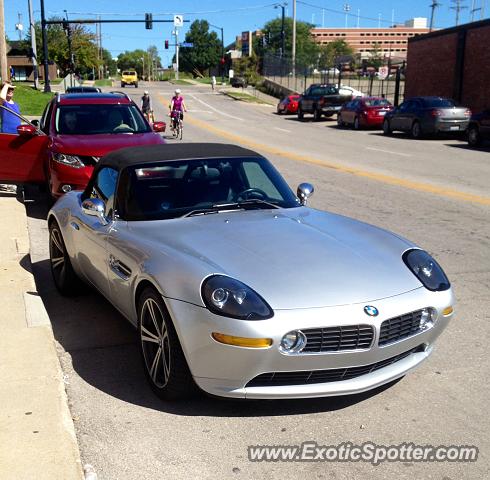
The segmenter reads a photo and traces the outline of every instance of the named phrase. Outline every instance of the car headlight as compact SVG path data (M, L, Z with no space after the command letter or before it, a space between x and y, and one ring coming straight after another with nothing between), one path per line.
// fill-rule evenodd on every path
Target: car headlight
M202 298L207 308L215 314L228 317L245 320L259 320L271 318L274 314L271 308L262 297L249 287L241 282L232 278L222 275L213 275L204 281L202 287Z
M415 248L404 253L403 258L404 262L413 273L421 282L426 288L432 291L443 291L450 288L450 283L442 268L440 266L427 252Z
M64 154L62 153L54 153L52 157L54 161L55 161L62 164L70 166L74 168L81 168L85 166L84 164L78 156Z

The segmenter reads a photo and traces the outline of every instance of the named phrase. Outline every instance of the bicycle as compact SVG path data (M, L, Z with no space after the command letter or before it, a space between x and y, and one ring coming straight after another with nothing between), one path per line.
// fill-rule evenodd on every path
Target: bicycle
M182 112L177 110L175 110L171 113L172 121L172 127L174 139L175 138L182 140L183 136L183 127Z

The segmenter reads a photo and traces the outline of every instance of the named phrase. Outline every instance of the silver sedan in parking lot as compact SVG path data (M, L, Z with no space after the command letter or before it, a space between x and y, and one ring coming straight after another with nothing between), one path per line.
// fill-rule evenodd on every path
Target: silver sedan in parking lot
M191 144L135 147L111 153L99 161L85 191L72 191L59 200L48 214L51 269L56 286L63 295L79 294L81 280L97 288L137 329L145 373L155 393L163 399L184 398L199 389L218 396L246 398L302 398L358 393L388 383L411 371L431 354L435 342L453 315L454 296L447 276L431 255L400 236L347 217L310 208L306 204L314 188L309 184L300 184L296 196L270 162L258 153L231 145L213 144Z
M414 97L405 101L399 106L386 114L383 124L383 131L385 135L389 135L396 130L411 133L412 137L417 139L427 135L442 133L461 133L465 132L468 126L472 111L465 107L456 104L453 100L439 97Z

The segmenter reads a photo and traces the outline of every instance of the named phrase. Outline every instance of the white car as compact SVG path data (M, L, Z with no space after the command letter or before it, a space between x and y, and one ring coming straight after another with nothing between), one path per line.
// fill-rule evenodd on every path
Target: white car
M343 85L342 84L338 92L342 95L352 95L353 98L358 97L362 97L366 96L366 94L349 86Z

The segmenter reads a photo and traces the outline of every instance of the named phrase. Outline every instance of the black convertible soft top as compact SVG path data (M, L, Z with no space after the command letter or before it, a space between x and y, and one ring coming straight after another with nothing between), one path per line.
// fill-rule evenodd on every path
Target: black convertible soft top
M235 145L214 143L189 143L185 144L168 144L141 146L124 148L110 153L103 157L98 163L96 169L97 170L105 166L109 166L115 169L120 170L132 165L137 165L162 161L197 159L201 158L262 157L258 153Z

